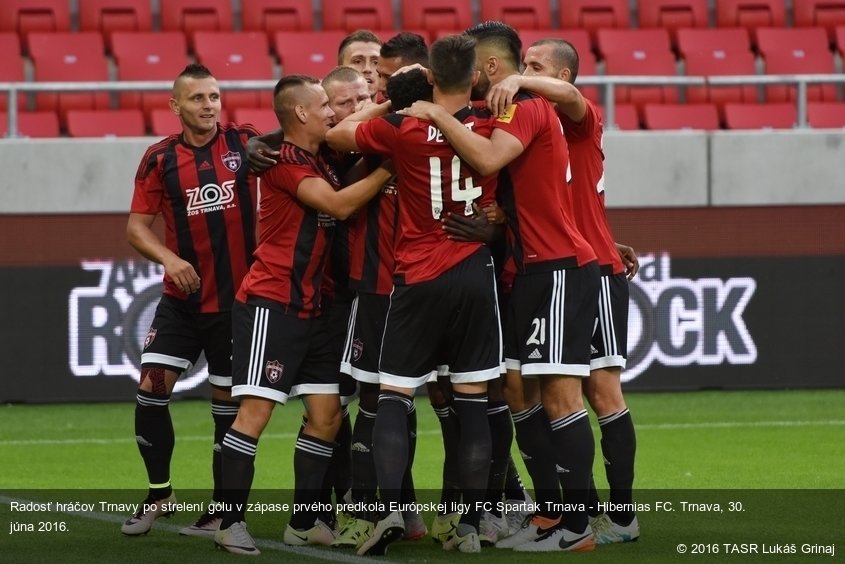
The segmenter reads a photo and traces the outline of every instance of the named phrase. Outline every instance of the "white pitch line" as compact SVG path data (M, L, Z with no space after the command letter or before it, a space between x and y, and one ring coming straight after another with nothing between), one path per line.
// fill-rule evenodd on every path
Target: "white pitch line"
M845 420L810 420L790 421L781 421L713 422L639 424L635 424L636 430L674 430L697 429L746 428L787 427L816 427L845 426ZM123 438L84 438L62 439L20 439L0 440L0 446L60 445L89 444L100 444L105 445L137 442L131 437ZM262 435L262 439L293 439L297 437L297 433L267 433ZM176 441L211 441L211 436L181 436L177 434ZM440 430L421 430L416 434L423 436L440 434Z
M300 555L325 561L358 564L372 564L373 560L346 553L307 547L298 547L286 545L282 542L269 539L263 539L255 538L256 545L262 549ZM98 512L85 512L57 511L51 513L60 513L93 520L119 524L123 523L125 516L119 516L114 514ZM182 526L163 523L159 520L154 524L154 530L164 530L169 532L178 533ZM43 503L43 501L30 500L0 496L0 503L8 505L12 502L25 503ZM391 563L391 561L379 558L379 562ZM209 543L213 542L209 538Z

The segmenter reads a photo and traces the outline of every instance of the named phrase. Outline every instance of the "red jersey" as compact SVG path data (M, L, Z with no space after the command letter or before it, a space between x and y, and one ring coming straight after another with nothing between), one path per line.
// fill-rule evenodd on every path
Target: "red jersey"
M602 148L603 125L597 109L590 100L586 100L587 110L581 122L577 123L559 113L568 145L568 153L572 174L570 184L575 212L574 216L579 230L591 245L597 256L600 266L612 268L612 274L624 273L624 268L608 223L604 201L604 156Z
M250 266L255 245L256 181L249 173L245 147L247 139L258 134L252 126L219 125L216 136L205 146L195 147L184 142L181 134L172 135L149 147L145 153L137 170L131 208L131 213L163 215L165 227L165 244L168 249L193 266L201 280L200 291L189 295L179 290L168 275L164 276L164 293L182 300L189 310L204 313L230 311L237 289Z
M320 312L320 291L335 223L335 219L300 202L296 196L299 185L305 179L311 177L323 178L335 188L340 188L338 179L323 150L317 156L289 142L283 142L277 164L265 172L262 178L262 194L259 213L259 243L255 255L255 260L238 293L237 300L246 302L247 296L263 297L293 308L301 318L316 317Z
M396 114L391 114L359 125L356 134L356 142L361 151L386 155L394 160L398 180L399 224L395 250L395 282L402 284L413 284L433 279L473 254L483 243L461 242L448 239L440 220L444 213L471 215L473 201L481 207L493 202L495 197L496 175L483 177L460 159L438 129L430 122ZM466 107L455 114L456 118L478 134L489 137L492 131L490 114Z
M554 108L543 98L527 92L519 92L507 113L496 120L493 126L514 135L523 145L525 151L500 172L499 181L500 200L508 219L508 238L517 270L521 273L532 271L538 272L583 265L596 259L595 253L576 227L571 192L566 182L568 166L566 141Z

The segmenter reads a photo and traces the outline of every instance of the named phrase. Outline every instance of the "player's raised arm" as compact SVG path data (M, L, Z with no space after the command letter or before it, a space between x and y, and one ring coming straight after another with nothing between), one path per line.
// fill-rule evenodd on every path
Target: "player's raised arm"
M300 201L308 206L328 214L333 217L342 220L347 218L353 213L376 195L384 184L395 174L388 166L382 165L364 178L337 191L327 182L323 178L311 177L303 179L297 188L296 196Z
M520 89L527 90L544 97L556 105L559 111L567 116L575 122L580 122L586 111L586 103L581 93L572 83L546 76L511 75L491 87L486 96L486 100L489 110L496 115L505 115L508 107L512 104L513 98Z
M336 150L345 152L358 151L360 150L356 142L355 136L358 125L361 123L386 114L390 108L390 101L379 104L369 104L365 106L359 111L353 113L342 120L328 131L326 135L326 141L330 147Z

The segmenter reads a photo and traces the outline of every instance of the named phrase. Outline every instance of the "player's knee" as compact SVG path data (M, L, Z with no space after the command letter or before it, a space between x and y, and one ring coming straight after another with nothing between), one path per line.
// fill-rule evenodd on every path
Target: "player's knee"
M140 390L160 395L171 395L177 376L174 372L158 366L152 366L150 367L142 367L140 375L139 388Z
M625 403L620 384L618 380L595 378L591 377L585 384L584 390L584 394L593 411L599 416L607 415L618 412L625 409Z

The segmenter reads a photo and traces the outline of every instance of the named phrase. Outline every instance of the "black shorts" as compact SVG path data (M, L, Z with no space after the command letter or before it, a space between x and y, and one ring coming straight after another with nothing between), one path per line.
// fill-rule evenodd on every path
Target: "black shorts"
M539 273L521 274L516 277L510 298L506 324L505 351L507 369L521 370L523 376L562 375L588 377L590 369L590 344L597 315L599 288L599 268L595 261L584 266Z
M157 366L172 370L180 375L190 370L197 362L203 351L208 363L209 383L215 386L228 387L232 385L232 335L231 312L207 313L199 313L186 310L180 300L168 295L163 295L157 306L153 320L144 342L141 358L142 367Z
M350 328L350 315L355 297L355 292L347 289L334 293L331 299L323 299L322 305L323 313L322 317L331 345L333 354L337 360L337 365L339 372L339 387L342 405L347 405L354 400L357 390L357 382L341 370L344 347Z
M235 301L232 314L233 356L233 396L257 396L283 403L290 397L312 394L339 394L338 360L324 321L321 317L306 319L300 318L295 311L287 309L284 304L260 298L249 297L246 303Z
M341 365L341 372L349 375L357 381L375 384L379 384L379 361L386 318L390 303L390 296L368 293L359 293L352 305L349 322L349 327Z
M467 383L487 381L499 377L502 359L501 330L497 302L493 263L488 248L482 247L472 255L433 280L411 285L396 285L391 296L382 345L379 373L380 383L407 388L415 388L425 383L439 365L448 364L452 383Z
M600 281L600 289L597 321L592 340L590 370L613 367L624 368L626 364L629 296L628 280L624 272L616 275L602 275Z

